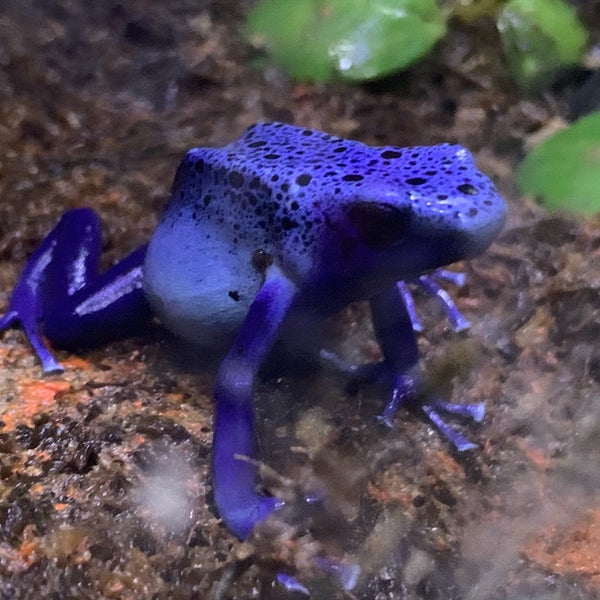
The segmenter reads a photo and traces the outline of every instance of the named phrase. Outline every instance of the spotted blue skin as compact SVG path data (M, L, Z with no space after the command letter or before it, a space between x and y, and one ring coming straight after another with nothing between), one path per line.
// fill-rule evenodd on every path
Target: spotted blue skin
M0 329L20 322L48 373L61 369L41 337L42 331L55 346L76 347L138 331L154 312L172 331L203 345L216 345L231 337L229 348L216 376L213 457L214 500L221 517L232 532L244 539L257 523L283 504L279 499L265 497L256 491L257 466L238 457L256 458L252 387L258 370L284 325L300 314L322 317L357 299L370 301L374 326L385 360L361 371L385 379L391 392L384 414L387 420L399 407L416 397L418 353L410 319L397 281L412 280L441 266L483 253L502 228L506 207L491 181L477 169L470 154L461 146L446 144L427 147L374 147L278 122L251 126L240 139L222 148L197 148L189 151L178 169L169 204L148 246L140 248L102 275L98 273L100 234L97 216L88 208L69 211L35 251L16 286ZM423 410L455 442L431 404Z
M476 169L472 157L463 147L452 145L407 148L387 147L377 148L277 122L251 126L239 140L221 149L191 149L179 169L170 204L150 243L146 259L144 287L154 309L166 324L184 337L210 345L238 327L265 280L264 261L272 262L297 286L306 303L316 310L334 311L354 300L371 298L395 280L410 279L433 268L476 255L483 251L500 230L504 219L504 204L489 179ZM198 257L215 256L215 262L199 262Z

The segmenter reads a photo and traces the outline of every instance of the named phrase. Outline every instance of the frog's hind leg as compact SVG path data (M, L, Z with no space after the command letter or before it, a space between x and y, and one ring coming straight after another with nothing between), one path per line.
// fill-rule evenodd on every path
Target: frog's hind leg
M89 345L134 332L149 319L150 313L141 288L141 267L146 247L139 248L102 275L98 274L101 237L98 217L90 208L69 210L33 253L13 291L6 314L0 320L0 331L20 323L40 360L45 372L62 371L61 367L52 354L44 339L44 335L55 345L65 347Z

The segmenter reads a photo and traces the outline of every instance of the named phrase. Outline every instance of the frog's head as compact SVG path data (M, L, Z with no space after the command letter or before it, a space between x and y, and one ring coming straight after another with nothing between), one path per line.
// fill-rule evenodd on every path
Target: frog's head
M461 146L443 144L429 147L399 148L378 148L381 157L385 157L385 171L373 172L357 182L361 184L341 203L347 247L349 239L353 241L354 251L347 254L349 261L357 270L368 265L371 270L398 279L409 278L456 261L477 256L487 248L502 229L506 211L505 203L488 177L478 170L470 153Z

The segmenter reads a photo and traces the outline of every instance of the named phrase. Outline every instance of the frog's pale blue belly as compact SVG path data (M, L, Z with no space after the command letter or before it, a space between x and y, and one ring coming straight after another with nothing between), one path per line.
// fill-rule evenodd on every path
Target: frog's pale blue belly
M149 245L144 265L144 291L154 311L164 325L176 334L195 343L205 346L222 346L241 323L264 280L264 276L252 268L252 252L248 247L238 247L234 249L228 240L221 239L213 232L208 240L199 230L197 223L179 221L174 227L165 222L159 226Z

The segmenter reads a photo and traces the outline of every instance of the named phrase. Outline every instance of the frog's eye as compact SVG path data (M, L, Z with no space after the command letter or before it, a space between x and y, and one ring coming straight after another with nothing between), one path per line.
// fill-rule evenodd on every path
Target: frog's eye
M409 231L411 215L409 211L386 204L371 202L362 202L353 205L349 210L348 217L363 243L374 250L383 250L404 240Z

